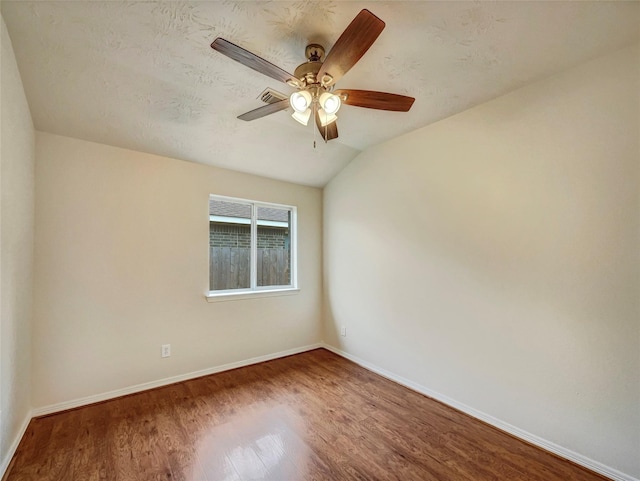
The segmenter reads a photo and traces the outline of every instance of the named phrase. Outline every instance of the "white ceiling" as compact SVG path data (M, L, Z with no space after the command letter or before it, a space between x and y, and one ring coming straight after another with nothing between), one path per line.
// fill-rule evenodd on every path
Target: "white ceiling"
M363 149L444 118L563 69L639 40L640 2L468 2L220 1L216 2L20 1L1 1L1 9L11 37L36 128L43 131L315 186L322 186ZM387 91L417 98L410 113L384 112L345 106L339 111L339 138L324 145L314 127L302 127L284 111L248 123L235 117L263 104L256 98L267 86L288 94L292 88L253 71L213 51L209 46L218 35L251 51L290 72L305 60L304 47L311 42L321 42L328 51L355 14L365 7L386 22L386 29L357 65L338 82L338 87ZM319 147L313 149L314 132Z

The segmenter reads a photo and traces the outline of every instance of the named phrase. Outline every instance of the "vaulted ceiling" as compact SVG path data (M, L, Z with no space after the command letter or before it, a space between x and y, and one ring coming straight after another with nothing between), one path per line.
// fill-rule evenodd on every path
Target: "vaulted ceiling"
M1 1L1 8L14 48L35 126L38 130L310 185L322 186L363 149L457 113L543 77L637 41L640 33L640 2L464 2L220 1L216 2L58 1ZM343 105L338 117L339 138L324 144L313 126L303 127L284 111L248 123L236 117L263 104L258 97L267 86L288 95L294 89L249 69L212 50L209 45L218 35L291 72L305 60L304 49L309 42L321 43L328 51L357 13L365 7L386 22L386 28L360 62L340 80L337 87L387 91L417 98L409 113L385 112Z

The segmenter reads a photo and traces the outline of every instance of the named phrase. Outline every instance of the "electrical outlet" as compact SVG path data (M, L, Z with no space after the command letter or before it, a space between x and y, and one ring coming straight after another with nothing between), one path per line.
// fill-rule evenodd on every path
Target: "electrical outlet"
M163 358L170 357L171 353L171 345L169 344L165 344L161 346L161 357Z
M341 329L341 336L346 337L346 326L342 326Z

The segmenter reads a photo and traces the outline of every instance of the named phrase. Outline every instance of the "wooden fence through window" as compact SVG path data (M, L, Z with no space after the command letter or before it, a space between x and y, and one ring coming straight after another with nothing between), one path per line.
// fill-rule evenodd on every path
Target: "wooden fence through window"
M210 290L217 290L245 288L250 288L250 249L233 247L211 247L210 252ZM281 248L257 248L257 286L290 285L290 273L289 250Z

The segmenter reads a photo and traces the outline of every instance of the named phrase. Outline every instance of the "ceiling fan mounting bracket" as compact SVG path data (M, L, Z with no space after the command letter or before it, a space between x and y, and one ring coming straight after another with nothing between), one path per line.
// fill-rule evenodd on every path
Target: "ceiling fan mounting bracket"
M320 62L324 61L325 51L324 47L319 44L312 43L306 46L305 51L305 57L311 62Z

